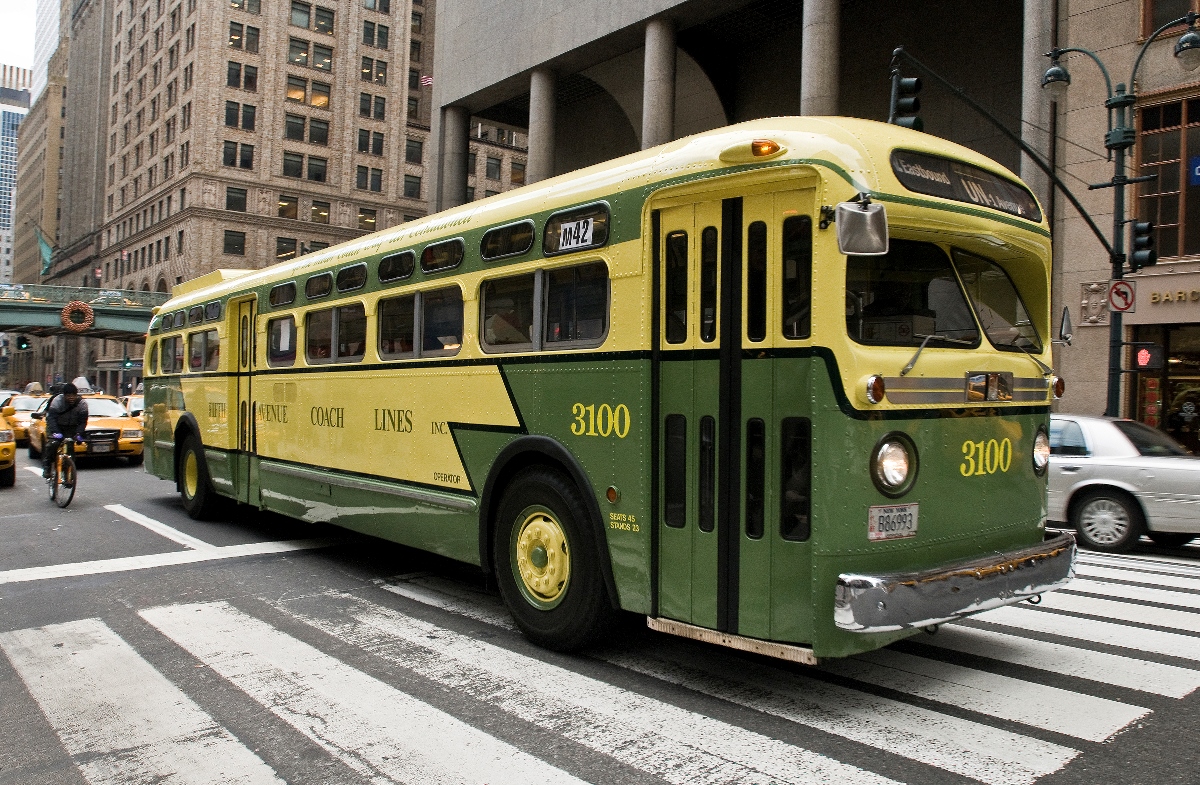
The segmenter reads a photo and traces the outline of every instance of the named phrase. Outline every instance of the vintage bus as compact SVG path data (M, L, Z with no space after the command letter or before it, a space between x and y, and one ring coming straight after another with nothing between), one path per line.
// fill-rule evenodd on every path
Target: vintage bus
M1045 540L1048 414L1058 381L1050 370L1050 234L1038 202L1013 174L977 153L931 136L867 120L776 117L722 128L494 196L259 270L219 270L177 287L150 325L144 365L148 470L176 483L188 513L204 517L225 499L310 522L326 522L477 565L493 576L520 629L541 645L567 651L595 640L622 611L644 615L654 629L803 662L874 649L924 628L1056 588L1072 576L1075 548L1068 535Z

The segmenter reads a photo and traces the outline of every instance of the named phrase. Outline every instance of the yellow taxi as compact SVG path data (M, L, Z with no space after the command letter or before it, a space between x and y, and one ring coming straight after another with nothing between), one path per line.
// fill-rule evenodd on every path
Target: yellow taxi
M32 422L32 413L40 408L50 396L39 394L17 394L10 397L2 406L14 408L15 414L8 418L13 429L18 446L25 446L28 442L28 431Z
M15 484L16 468L15 462L16 456L16 447L14 431L10 419L14 414L16 410L8 405L0 409L0 488L11 487Z
M144 405L144 396L140 393L138 393L120 398L120 402L124 405L131 415L139 420L144 427L145 420Z
M125 457L131 466L140 465L144 459L143 446L144 440L142 424L137 418L132 417L123 405L113 396L93 394L80 396L87 402L89 417L84 436L84 444L76 445L74 457ZM45 416L51 398L47 398L33 415L34 421L29 430L29 458L40 458L47 442Z

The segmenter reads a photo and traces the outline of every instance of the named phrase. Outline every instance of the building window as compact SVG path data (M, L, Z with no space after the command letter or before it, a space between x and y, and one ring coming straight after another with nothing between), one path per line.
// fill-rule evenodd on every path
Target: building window
M1143 37L1149 36L1164 25L1175 19L1185 16L1189 11L1196 10L1194 0L1143 0L1143 9L1142 13L1143 25Z
M227 68L227 86L253 91L257 91L257 67L229 61ZM185 71L185 90L187 89L189 80Z
M224 240L223 253L227 254L245 256L245 242L246 236L244 232L224 230Z
M276 258L277 262L285 261L297 257L297 240L294 238L288 238L278 237L276 241Z
M421 42L413 39L410 43L410 60L414 62L420 62L422 46Z
M360 77L362 81L372 82L382 85L386 85L388 64L384 61L363 57L361 61L361 68Z
M304 67L308 66L310 53L309 46L309 42L302 39L291 38L289 44L288 62L293 65Z
M291 24L300 27L307 29L310 27L311 19L311 4L293 1L291 4Z
M223 166L231 167L236 166L237 158L237 143L232 141L225 141L223 145L222 162Z
M469 152L467 158L467 168L468 176L475 176L477 165L477 154L474 152Z
M1195 174L1200 156L1200 97L1185 100L1140 108L1139 161L1142 175L1157 175L1156 179L1142 184L1139 193L1137 212L1140 219L1154 222L1156 226L1157 251L1163 258L1200 254L1200 178Z
M247 144L240 144L239 167L245 169L253 169L254 146Z
M232 101L225 101L225 125L234 128L240 127L244 130L251 131L255 130L256 116L256 106L247 104L242 104Z
M303 162L304 158L303 154L285 152L283 156L283 176L299 178L303 176Z
M308 160L307 177L308 180L318 182L325 182L327 178L327 159L309 156Z
M423 16L421 13L413 12L411 16L411 32L414 34L421 34L423 27Z
M487 156L485 166L485 178L492 180L500 180L501 174L501 159Z
M375 168L369 168L365 166L356 166L356 187L362 190L368 190L376 192L382 192L382 170Z
M331 88L330 84L313 81L311 87L310 105L315 108L328 109L330 105Z
M414 164L423 164L423 142L418 139L409 139L406 141L405 158L406 162Z
M420 86L420 71L416 69L409 69L408 86L410 90L419 90Z
M328 145L329 122L315 119L309 119L309 142L315 144Z
M385 14L390 13L390 0L363 0L363 7L369 10L373 10Z
M405 175L404 180L404 196L410 198L419 199L421 196L421 177L409 175Z
M312 67L316 69L328 72L332 70L333 49L331 47L313 44L313 58Z
M362 42L367 45L387 50L389 41L389 30L388 26L369 21L364 21Z
M317 32L333 35L335 14L333 10L318 6L315 11L313 29Z
M310 211L310 220L314 223L329 224L330 210L330 203L328 202L313 200Z
M292 219L297 219L299 202L298 197L294 196L281 194L278 199L278 217Z
M287 84L285 97L289 101L299 103L306 103L308 81L302 78L290 75L287 78Z
M303 141L305 136L305 128L306 120L303 116L288 114L285 115L285 139L296 141Z
M253 14L260 14L260 0L230 0L230 4L232 8L243 10ZM174 19L178 9L172 12L172 19ZM194 7L189 3L189 14Z
M246 208L247 190L243 188L226 187L226 198L225 209L235 211L246 212Z
M184 104L181 110L181 124L182 130L187 130L191 124L191 103L189 102Z
M515 185L520 185L525 183L525 164L513 161L510 166L511 182Z
M359 207L358 212L358 229L369 231L374 231L376 227L376 217L377 211L369 208Z

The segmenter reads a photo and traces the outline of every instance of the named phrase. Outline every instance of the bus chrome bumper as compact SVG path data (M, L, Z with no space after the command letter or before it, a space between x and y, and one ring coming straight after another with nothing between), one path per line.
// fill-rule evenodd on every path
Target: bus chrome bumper
M1032 547L918 572L871 575L844 573L839 576L835 596L834 620L838 628L859 633L887 632L931 626L1020 601L1064 585L1073 577L1076 548L1073 535L1063 534Z

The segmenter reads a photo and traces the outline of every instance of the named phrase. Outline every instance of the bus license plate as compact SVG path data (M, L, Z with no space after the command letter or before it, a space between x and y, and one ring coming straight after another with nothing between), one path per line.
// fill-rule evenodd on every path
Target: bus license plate
M878 541L916 537L918 529L918 503L911 504L870 506L868 517L868 541Z
M110 443L94 443L88 446L90 452L100 453L111 452L114 446Z

